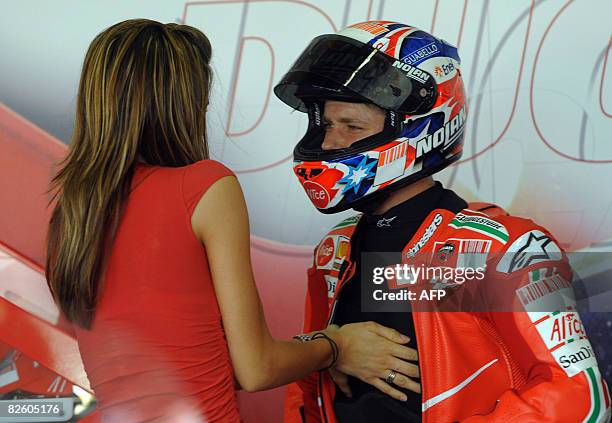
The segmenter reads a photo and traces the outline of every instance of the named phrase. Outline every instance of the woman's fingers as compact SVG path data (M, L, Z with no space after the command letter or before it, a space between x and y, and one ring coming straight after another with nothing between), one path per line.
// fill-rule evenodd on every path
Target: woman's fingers
M352 392L349 385L348 380L348 376L345 374L333 368L329 370L331 376L333 380L339 388L347 397L352 398Z
M392 369L398 373L411 377L416 378L420 377L419 367L415 364L407 362L403 360L395 358L392 358L389 363L391 364L387 369Z
M418 354L416 349L411 347L391 343L389 346L391 355L404 360L413 361L418 361Z
M402 392L394 388L390 385L379 378L375 378L366 382L370 384L391 397L401 401L407 401L407 396Z
M417 382L404 375L400 374L397 374L395 380L394 379L394 384L403 388L407 389L416 393L421 393L421 387L420 383Z

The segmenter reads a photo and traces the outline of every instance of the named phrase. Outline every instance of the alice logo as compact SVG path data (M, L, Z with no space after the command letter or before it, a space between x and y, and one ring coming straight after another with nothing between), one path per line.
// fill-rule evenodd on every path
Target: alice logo
M584 335L584 329L577 313L570 313L566 314L560 314L555 317L551 329L550 340L557 343L566 341L570 338L581 335Z

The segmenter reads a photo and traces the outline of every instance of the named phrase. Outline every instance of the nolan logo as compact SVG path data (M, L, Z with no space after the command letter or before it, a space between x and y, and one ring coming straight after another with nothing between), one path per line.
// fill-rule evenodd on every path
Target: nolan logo
M401 69L406 72L406 76L407 76L424 84L430 79L430 76L425 72L419 69L401 61L396 60L393 65L395 67Z
M319 184L315 182L309 181L305 181L303 186L308 196L317 208L324 208L328 205L330 200L328 192Z
M456 116L432 134L426 136L420 139L416 143L416 159L442 146L446 147L450 145L463 130L466 117L466 111L464 106Z

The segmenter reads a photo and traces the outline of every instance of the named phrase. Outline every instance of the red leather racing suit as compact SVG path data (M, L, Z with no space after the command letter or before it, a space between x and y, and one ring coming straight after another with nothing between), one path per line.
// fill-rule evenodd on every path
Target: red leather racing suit
M610 400L608 388L600 373L590 344L575 308L570 304L558 310L543 311L537 307L565 290L570 291L571 271L565 254L548 231L530 220L507 215L500 207L477 203L456 214L444 209L432 210L403 251L402 257L432 254L451 245L457 255L476 247L486 256L486 286L513 287L509 295L521 305L512 312L443 312L413 311L421 380L423 422L605 422L610 420ZM308 285L306 301L304 332L325 329L332 316L335 303L344 283L355 273L355 267L350 258L351 239L360 218L356 216L345 220L330 231L316 248L313 265L308 271ZM335 385L327 372L316 372L296 384L289 385L285 408L285 422L337 422L333 410Z

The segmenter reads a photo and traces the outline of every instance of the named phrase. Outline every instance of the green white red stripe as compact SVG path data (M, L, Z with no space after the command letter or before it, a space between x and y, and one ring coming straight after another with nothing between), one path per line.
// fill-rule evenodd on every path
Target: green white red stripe
M591 402L591 406L583 423L603 423L609 421L610 413L610 401L607 388L597 367L590 367L583 371L588 381Z
M457 229L467 229L484 235L494 239L504 244L508 241L509 237L507 230L503 225L479 214L475 215L460 213L455 216L455 218L449 223L449 227Z

